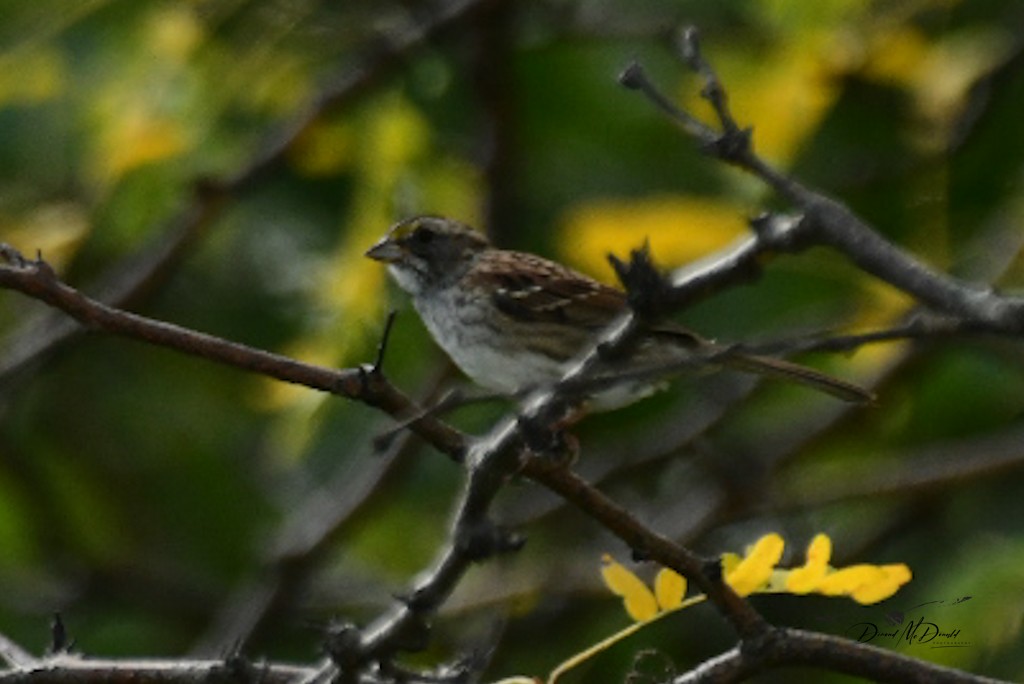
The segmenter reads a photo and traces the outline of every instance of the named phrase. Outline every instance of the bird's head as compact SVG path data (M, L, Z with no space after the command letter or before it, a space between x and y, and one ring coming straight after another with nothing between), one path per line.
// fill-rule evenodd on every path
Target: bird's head
M402 288L414 295L427 289L452 283L459 279L474 262L478 255L489 248L490 244L482 234L466 225L451 219L433 216L418 216L397 222L385 236L366 252L367 257L387 264L391 273Z

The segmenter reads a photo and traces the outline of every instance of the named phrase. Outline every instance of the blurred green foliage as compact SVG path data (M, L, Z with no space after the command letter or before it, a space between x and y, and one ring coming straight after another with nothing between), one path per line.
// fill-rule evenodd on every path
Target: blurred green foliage
M936 265L1014 289L1022 285L1024 50L1024 7L1012 0L883 2L550 0L510 4L497 29L478 17L410 52L404 66L382 71L363 97L319 116L276 165L222 207L132 305L146 315L339 368L371 360L387 306L402 308L385 362L389 378L416 396L428 392L444 362L404 300L361 253L396 217L415 212L446 213L487 227L501 244L544 253L608 279L604 254L624 254L647 235L667 268L697 258L742 234L742 219L778 202L761 185L704 157L645 101L615 84L615 73L636 58L682 103L703 115L698 83L673 56L666 34L693 21L759 151L808 183L844 200L884 234ZM218 636L215 618L232 591L258 575L286 519L328 483L349 481L380 464L371 442L393 423L370 409L133 342L98 335L76 339L0 380L0 632L37 650L45 643L48 614L59 609L81 649L89 654L176 655ZM850 562L907 562L915 581L878 610L819 598L759 597L756 604L776 621L841 634L850 624L934 601L970 646L956 649L892 646L913 655L1008 679L1024 680L1022 524L1015 511L1024 443L1015 464L900 493L805 507L789 493L841 487L899 470L902 456L924 447L1019 431L1024 413L1024 354L1018 340L968 338L864 349L851 357L805 359L849 378L878 383L879 406L854 412L795 389L765 384L744 400L741 379L711 375L682 379L673 392L581 426L582 471L658 528L710 555L738 548L775 529L799 548L818 531L827 531ZM266 149L340 75L352 74L385 36L403 35L431 14L421 3L210 0L0 0L0 240L45 257L76 287L132 275L131 259L170 235L202 179L230 177ZM521 554L474 569L439 620L429 661L487 640L495 607L510 616L491 674L539 673L624 624L618 602L599 586L601 551L627 555L608 534L528 484L514 483L502 497L501 514L531 538ZM462 471L422 446L408 451L343 527L248 651L272 657L310 659L317 648L318 626L334 615L366 621L381 613L441 546ZM768 339L826 329L861 330L897 322L913 304L823 249L773 262L762 279L685 311L682 320L726 341ZM599 657L579 682L610 671L619 682L640 648L661 648L681 671L731 645L732 637L707 605L679 614ZM42 305L0 292L0 350L39 343L29 327L47 315ZM469 432L482 433L501 412L489 405L460 411L451 420ZM673 436L684 417L694 419L728 405L693 441Z

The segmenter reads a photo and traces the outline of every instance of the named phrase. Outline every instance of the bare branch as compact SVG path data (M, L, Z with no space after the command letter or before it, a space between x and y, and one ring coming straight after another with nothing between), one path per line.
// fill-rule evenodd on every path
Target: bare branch
M736 596L721 580L717 563L700 559L667 538L651 531L632 514L551 458L523 453L530 429L546 430L579 401L575 392L562 389L582 380L603 355L618 353L632 343L640 325L632 315L612 328L555 388L529 401L523 418L506 420L472 451L468 460L469 480L459 504L450 544L444 549L434 567L393 610L365 631L342 631L343 640L330 652L348 682L374 681L361 675L367 664L388 662L397 651L421 649L429 629L429 620L473 562L522 546L522 539L493 524L487 516L492 501L510 475L517 470L564 497L622 539L635 553L682 572L707 594L747 644L762 644L765 634L775 634L748 602ZM369 369L328 370L108 307L92 300L59 281L45 262L27 260L5 245L0 250L9 265L0 267L0 285L24 292L65 311L91 328L108 331L366 402L395 415L413 410L411 402ZM829 648L810 649L795 662L859 673L867 646L810 633L803 639L795 637L791 645L787 630L785 639L763 651L786 662L801 644L825 643ZM438 421L425 417L413 425L415 430L449 453L463 453L465 438ZM142 669L136 679L189 677L191 663ZM289 671L306 682L330 676L331 669ZM741 672L751 672L776 663L772 656L752 664L743 662ZM73 680L84 671L75 667L55 680ZM708 669L730 661L728 654L705 664ZM20 671L4 678L39 681ZM648 311L663 311L661 302L646 302ZM905 659L927 675L931 666ZM117 662L115 673L134 666ZM971 678L947 681L985 681Z
M867 678L877 682L896 684L1006 684L1001 680L979 676L909 657L895 652L829 635L788 628L776 628L769 631L755 642L736 647L703 663L689 672L672 680L672 684L730 684L749 680L758 673L779 668L797 666L810 666Z
M0 253L10 265L0 265L0 287L16 290L63 311L88 329L98 330L168 348L287 382L362 401L399 418L415 416L411 429L454 458L460 459L465 448L465 437L419 408L385 379L382 373L370 367L335 370L304 363L284 356L117 309L90 298L61 281L45 261L26 260L14 249L3 244Z
M86 288L99 301L122 308L129 307L165 281L178 263L200 239L219 216L228 202L256 185L285 160L289 151L308 129L326 114L353 103L375 88L384 78L402 66L420 48L436 36L470 18L496 0L459 0L442 4L436 13L379 42L376 51L358 64L339 73L313 102L278 129L270 133L248 161L230 175L222 178L198 178L192 184L191 198L150 246L110 269L95 286ZM16 332L0 360L0 383L7 382L22 370L32 365L82 331L65 319L47 316L30 322Z
M697 557L673 541L649 529L629 511L608 498L570 470L533 457L524 465L522 473L561 496L601 524L628 545L638 557L655 561L666 567L671 567L696 583L710 598L743 638L753 637L767 628L767 624L748 602L738 596L722 582L717 560L709 561Z
M111 660L84 658L68 655L60 655L38 661L35 665L0 671L0 684L97 684L102 682L131 681L137 684L205 684L212 681L235 681L253 684L291 684L310 672L312 668L279 664L252 664L240 659L218 660ZM370 684L370 680L364 680L365 684Z
M415 416L412 429L455 458L466 454L467 483L458 502L449 539L433 566L394 607L363 631L346 624L333 629L327 648L333 663L321 669L293 668L287 671L290 680L359 682L376 681L368 672L391 672L392 659L400 651L418 650L426 644L432 618L473 563L520 547L523 539L493 522L489 512L495 497L513 475L522 473L564 497L622 539L637 555L676 569L705 592L741 638L742 646L709 662L678 681L734 681L765 669L792 664L807 664L894 681L991 681L947 670L834 637L770 627L748 602L735 595L722 580L717 561L707 561L646 526L639 517L600 492L549 453L561 447L557 425L574 412L593 370L607 357L628 354L649 321L754 272L758 258L770 252L801 249L810 244L830 244L842 250L866 270L891 279L925 303L990 331L1013 332L1023 328L1017 301L937 275L879 237L841 206L772 170L752 153L749 134L733 122L724 89L701 56L694 33L684 39L687 61L707 82L705 93L717 113L722 134L676 109L636 68L628 70L625 82L642 91L697 139L707 138L709 152L758 175L797 205L803 215L791 221L768 220L755 226L755 237L737 246L723 259L663 282L639 254L622 270L634 311L609 328L556 385L529 396L519 416L505 419L484 439L470 445L466 437L421 410L383 378L380 363L362 368L330 370L126 312L99 302L62 283L43 260L27 260L10 248L0 247L6 266L0 266L0 285L21 291L69 314L88 328L125 336L367 403L397 417ZM203 677L211 677L209 668L231 666L204 661L180 665L180 670L142 663L136 680L197 679L187 667L199 668ZM281 152L272 146L250 167L251 176L228 180L224 186L237 190L255 179ZM285 681L282 668L260 681ZM51 669L33 680L60 681ZM0 679L27 675L25 670L0 674ZM317 545L329 536L328 531L312 539ZM109 676L123 677L125 670L116 668ZM60 673L78 668L61 664Z
M839 202L781 173L755 154L745 131L739 131L732 119L723 87L712 69L701 57L695 30L683 33L684 52L687 64L695 68L705 80L705 95L711 101L724 128L719 134L674 105L648 78L641 66L634 64L627 68L625 85L642 93L660 110L672 119L708 153L759 178L792 203L804 216L798 224L801 249L817 244L830 246L842 253L863 270L906 292L937 311L959 317L980 327L1005 334L1017 334L1024 330L1024 298L998 295L992 288L966 283L932 269L909 253L886 240Z
M0 633L0 658L12 669L33 667L38 663L37 659L19 645L4 635Z

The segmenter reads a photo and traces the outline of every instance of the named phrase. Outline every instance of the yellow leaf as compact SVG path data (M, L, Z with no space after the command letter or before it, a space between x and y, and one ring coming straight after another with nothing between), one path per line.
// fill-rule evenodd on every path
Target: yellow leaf
M926 37L918 28L900 25L888 31L878 32L873 38L869 56L862 69L862 75L882 82L897 85L906 85L913 81L927 56L929 48Z
M378 110L378 118L373 122L366 150L370 155L364 159L367 163L365 170L369 175L369 179L391 180L404 171L410 160L424 150L429 139L430 131L426 121L417 108L403 98L396 97L385 102Z
M878 567L868 564L859 564L837 570L826 577L818 584L818 592L828 596L838 596L851 594L860 587L879 581L883 576Z
M855 18L857 13L865 10L868 4L861 0L817 0L810 2L803 0L763 0L752 5L750 9L758 12L758 19L780 30L787 30L798 34L814 28L825 27L839 24Z
M807 565L827 565L831 558L832 550L832 543L830 538L822 533L818 533L812 540L808 547L807 554Z
M655 578L654 587L658 606L663 610L670 610L680 606L686 591L687 583L685 578L670 568L662 568Z
M637 622L645 622L655 617L658 613L658 607L655 599L652 593L644 587L645 591L641 592L635 592L623 597L625 610L630 617Z
M33 104L52 99L63 91L67 81L67 68L62 54L56 48L41 46L0 55L0 106L10 103Z
M126 103L124 108L116 114L116 118L107 122L107 126L100 136L100 150L98 154L104 177L115 178L132 169L179 155L189 146L189 137L180 122L152 111L144 102L139 101L132 104Z
M775 532L762 537L756 542L747 555L735 568L732 572L726 575L726 581L739 596L746 596L765 586L770 579L773 571L781 558L784 548L784 540Z
M785 590L795 594L806 594L814 590L819 582L824 578L828 571L828 564L832 551L832 544L830 538L824 534L817 534L808 547L806 564L789 572L785 581Z
M152 13L146 27L146 44L153 55L157 56L163 61L182 63L186 61L202 38L202 26L194 10L183 4L178 3L170 5Z
M904 564L894 564L879 567L880 573L874 582L864 584L853 591L850 596L859 603L867 605L879 602L892 596L905 584L911 580L912 574L908 566Z
M806 594L815 590L818 585L827 573L827 566L814 566L808 565L791 570L786 579L785 585L785 590L794 594Z
M721 554L721 567L723 576L727 576L733 572L742 560L741 556L735 553L729 552Z
M20 216L12 220L0 215L0 241L9 243L17 247L25 254L35 255L37 251L41 253L48 263L59 271L74 254L89 232L91 226L88 214L84 206L68 202L59 202L35 208L25 216Z
M367 337L378 335L384 318L386 270L378 263L364 257L363 252L380 237L394 219L394 197L415 158L425 153L429 140L429 129L415 106L398 95L380 99L362 119L351 122L351 156L355 184L349 213L344 220L344 234L333 253L326 255L314 283L317 287L311 294L319 315L299 344L308 358L318 359L319 364L336 367L348 365L355 353L364 353ZM283 411L271 437L276 451L284 458L294 458L305 450L318 427L319 408L325 400L325 394L276 382L266 384L265 404ZM400 141L391 140L393 136L403 137Z
M786 40L778 41L770 48L760 52L756 60L748 53L727 54L717 61L724 81L735 85L730 91L730 104L741 126L753 125L753 145L759 153L778 164L785 165L792 159L806 140L816 133L820 124L841 92L839 81L830 76L828 55L838 42L835 28L823 27L794 33ZM707 112L707 116L712 117L708 104L692 86L687 86L686 105L691 111Z
M673 267L693 260L725 246L747 231L744 210L731 205L699 198L678 196L657 196L641 199L594 201L574 207L563 217L559 248L565 259L577 268L607 281L613 280L614 276L607 262L607 254L612 253L622 257L649 241L655 260L666 267Z
M632 572L616 561L609 555L604 555L602 559L603 565L601 571L602 578L608 588L616 595L623 596L636 589L637 585L646 589L642 581Z
M780 560L783 552L785 543L782 537L776 533L770 533L759 538L749 550L744 560L748 560L760 563L769 564L774 567Z
M603 560L604 564L601 571L603 580L610 590L623 598L625 609L632 619L639 622L651 619L658 613L658 605L654 595L641 579L629 570L608 556L604 556Z

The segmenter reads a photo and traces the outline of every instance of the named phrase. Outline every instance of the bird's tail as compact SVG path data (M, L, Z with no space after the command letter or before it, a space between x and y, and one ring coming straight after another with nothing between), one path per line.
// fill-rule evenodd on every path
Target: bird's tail
M830 376L808 367L771 357L735 353L724 355L720 362L732 369L793 381L833 396L844 401L855 403L872 403L875 399L875 394L855 384Z

